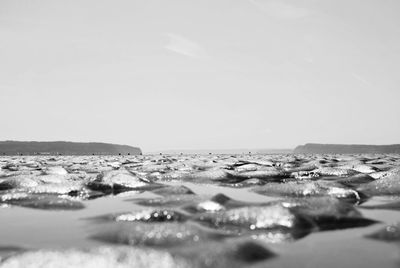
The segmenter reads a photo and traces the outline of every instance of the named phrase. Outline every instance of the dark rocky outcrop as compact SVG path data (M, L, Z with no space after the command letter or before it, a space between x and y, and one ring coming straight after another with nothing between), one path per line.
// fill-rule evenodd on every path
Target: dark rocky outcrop
M324 144L306 143L308 144L297 146L294 150L294 154L353 154L376 153L400 153L400 144L386 145L357 145L351 144L347 145L341 144Z
M121 145L105 143L98 143L90 142L92 143L70 142L62 141L46 142L24 141L0 141L0 155L16 155L23 154L32 155L36 154L53 155L59 154L68 155L89 155L93 154L114 155L122 154L125 155L129 154L133 155L137 155L142 153L140 148L126 145Z

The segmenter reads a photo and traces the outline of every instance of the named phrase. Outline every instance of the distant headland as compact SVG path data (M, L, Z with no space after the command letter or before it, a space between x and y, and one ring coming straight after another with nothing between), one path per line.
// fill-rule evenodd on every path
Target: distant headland
M126 145L122 145L106 143L91 142L87 143L79 142L55 141L44 142L30 141L0 141L0 155L94 155L138 155L142 154L141 148Z
M9 140L5 141L0 141L0 155L141 155L142 151L139 147L135 147L127 145L123 145L97 142L79 142L57 141L48 141L44 142L34 141L14 141ZM307 143L308 144L298 146L294 149L263 149L211 150L178 150L162 151L163 154L242 154L246 153L251 154L369 154L373 153L380 154L400 154L400 144L384 145L370 145L348 144L329 144Z
M298 146L292 151L296 154L363 154L368 153L387 154L391 153L400 154L400 144L384 145L361 145L351 144L347 145L343 144L328 144L306 143L308 144Z

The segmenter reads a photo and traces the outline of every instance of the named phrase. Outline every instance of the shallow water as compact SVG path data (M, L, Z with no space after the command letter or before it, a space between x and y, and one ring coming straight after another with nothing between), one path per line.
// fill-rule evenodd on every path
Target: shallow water
M69 248L87 249L106 245L117 246L100 240L92 239L93 235L102 231L103 226L111 223L97 222L91 219L102 215L123 213L142 209L143 206L136 204L135 200L161 198L158 194L145 190L134 190L116 194L106 194L98 198L88 200L74 198L86 205L84 209L68 210L38 209L3 203L0 209L0 253L3 257L16 256L21 253L18 248L29 251L35 251L43 249L56 249L62 251ZM389 224L400 221L400 211L380 209L363 209L356 202L354 206L361 212L362 216L380 222L369 226L323 231L314 231L300 239L273 243L258 240L256 241L277 255L264 261L248 263L257 267L364 267L400 267L400 243L388 243L363 237L378 230ZM260 162L266 160L277 163L293 162L292 156L246 156L240 155L231 157L211 155L213 156L165 156L129 157L135 164L123 162L129 158L119 157L76 157L80 161L84 160L88 162L85 166L91 165L92 161L97 161L96 166L108 167L99 173L126 168L141 172L139 176L150 178L151 182L174 186L185 185L198 196L212 196L221 193L235 200L249 202L262 203L289 198L283 194L279 196L258 194L252 191L255 186L229 185L221 179L215 180L206 176L197 180L195 176L188 179L184 176L172 179L161 176L190 169L189 175L205 170L222 169L233 166L238 161ZM8 175L1 178L0 182L5 180L15 172L5 169L6 164L12 162L21 167L30 161L41 162L39 169L45 170L46 166L62 166L72 175L72 170L67 168L73 165L74 157L58 157L50 162L49 157L29 157L2 157L3 169ZM371 206L396 201L400 195L382 196L369 196L361 206ZM396 159L390 162L390 168L396 167L398 160L397 156L370 156L346 156L346 160L333 162L337 165L366 157L370 159ZM31 192L32 188L17 187L0 192L1 193L16 191ZM116 162L121 164L118 169L107 164ZM341 156L324 156L324 159L339 159ZM269 183L269 176L260 179L264 184ZM130 246L144 248L148 246L139 244ZM195 168L201 163L205 165L200 170ZM239 235L244 238L251 239L251 235ZM231 243L227 239L216 243ZM207 262L200 262L200 266L207 266ZM380 164L380 170L389 170ZM285 172L287 178L292 178L289 172ZM180 251L179 247L173 250L174 254ZM169 246L161 250L169 252ZM310 160L322 158L322 156L315 157ZM196 247L191 244L185 247ZM249 266L244 262L241 266ZM161 172L157 171L158 164ZM298 165L304 166L307 162ZM163 162L163 158L169 161Z

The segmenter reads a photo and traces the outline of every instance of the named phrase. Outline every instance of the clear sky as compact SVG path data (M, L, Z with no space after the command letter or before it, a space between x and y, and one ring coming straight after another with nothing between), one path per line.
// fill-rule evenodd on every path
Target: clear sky
M39 140L102 141L140 146L145 151L172 149L287 148L308 142L388 144L400 142L400 0L63 0L0 0L0 140Z

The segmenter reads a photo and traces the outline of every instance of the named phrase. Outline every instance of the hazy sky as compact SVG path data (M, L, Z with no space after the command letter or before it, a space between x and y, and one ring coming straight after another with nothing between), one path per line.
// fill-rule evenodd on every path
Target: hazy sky
M387 144L400 142L400 0L128 0L0 0L0 140L43 140L98 141L137 145L145 151L172 149L289 148L306 142Z

